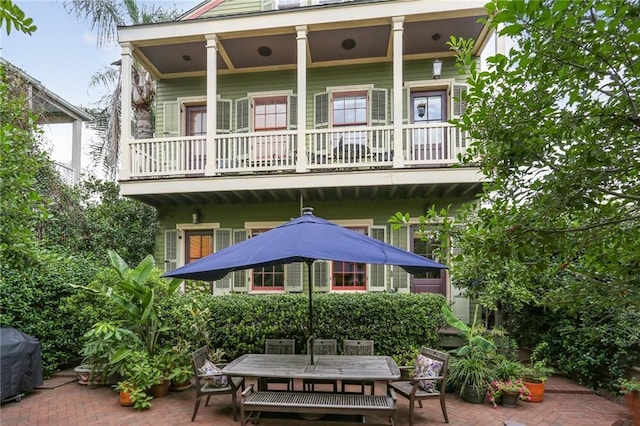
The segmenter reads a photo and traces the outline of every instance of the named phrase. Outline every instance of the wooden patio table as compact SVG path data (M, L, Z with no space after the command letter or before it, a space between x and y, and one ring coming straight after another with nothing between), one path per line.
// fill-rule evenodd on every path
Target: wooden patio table
M310 356L302 354L246 354L236 359L223 368L222 372L229 376L239 376L253 378L270 378L317 379L372 381L386 382L400 378L400 372L399 368L393 359L387 356L360 356L338 355L314 355L314 364L310 364Z

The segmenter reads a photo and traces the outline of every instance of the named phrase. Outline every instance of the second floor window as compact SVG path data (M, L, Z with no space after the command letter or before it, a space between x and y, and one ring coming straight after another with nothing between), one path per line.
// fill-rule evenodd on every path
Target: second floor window
M287 129L287 120L288 116L287 109L287 96L282 96L278 97L266 98L256 98L254 101L254 131L279 130Z
M367 91L360 91L358 92L353 92L333 93L333 124L336 126L367 125Z

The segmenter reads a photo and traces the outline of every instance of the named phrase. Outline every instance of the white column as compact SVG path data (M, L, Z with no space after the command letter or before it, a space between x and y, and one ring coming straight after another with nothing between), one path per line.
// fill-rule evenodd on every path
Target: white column
M73 121L72 126L72 151L71 164L73 172L73 184L75 185L80 181L81 165L82 139L81 141L82 129L82 121L78 119Z
M120 155L120 169L119 180L128 180L130 176L131 166L131 161L130 144L132 137L131 133L132 111L132 72L133 64L132 51L130 43L122 43L121 48L121 120L120 124L121 128Z
M403 97L403 27L404 17L394 17L393 20L393 118L393 168L404 168L403 142L402 119L404 105L402 104Z
M216 144L215 140L217 128L217 38L215 34L205 35L207 42L207 109L206 124L207 128L206 139L206 157L205 176L211 176L215 175L217 166L216 161Z
M297 147L296 170L299 173L307 171L306 123L307 73L307 26L296 26L297 36Z

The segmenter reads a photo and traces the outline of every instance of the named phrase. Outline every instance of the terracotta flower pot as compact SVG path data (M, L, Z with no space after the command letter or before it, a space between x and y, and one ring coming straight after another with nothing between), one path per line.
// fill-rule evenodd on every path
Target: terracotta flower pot
M628 410L632 417L633 425L636 426L640 426L640 392L631 392L625 395Z
M172 381L171 380L170 390L175 392L179 391L183 391L188 389L192 386L191 379L186 380L186 381L179 383Z
M119 397L120 405L124 407L130 407L134 405L129 392L120 391Z
M543 401L545 382L526 382L525 380L524 385L530 390L530 398L527 402L533 402L538 403Z

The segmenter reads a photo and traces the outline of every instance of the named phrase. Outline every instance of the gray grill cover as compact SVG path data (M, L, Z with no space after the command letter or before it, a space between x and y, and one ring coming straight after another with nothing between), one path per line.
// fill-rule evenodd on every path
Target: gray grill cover
M33 389L43 383L40 343L38 339L23 333L13 328L0 328L0 401L8 398Z

